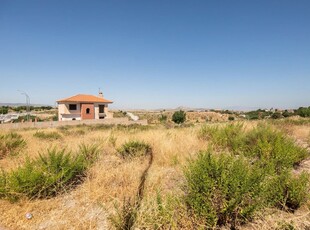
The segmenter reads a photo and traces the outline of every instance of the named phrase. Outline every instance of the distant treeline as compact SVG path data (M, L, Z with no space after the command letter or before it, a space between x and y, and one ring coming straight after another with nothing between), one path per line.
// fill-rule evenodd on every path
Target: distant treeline
M27 106L19 106L15 107L9 106L1 106L0 109L0 114L6 114L10 111L14 112L18 112L27 111ZM54 108L51 106L30 106L30 111L39 111L50 110Z
M265 110L259 109L255 111L250 111L246 113L245 112L246 118L247 118L251 120L256 119L272 118L275 119L286 117L295 116L297 115L301 117L310 117L310 106L308 107L301 107L295 110L282 110L284 111L276 110L275 111L269 110Z

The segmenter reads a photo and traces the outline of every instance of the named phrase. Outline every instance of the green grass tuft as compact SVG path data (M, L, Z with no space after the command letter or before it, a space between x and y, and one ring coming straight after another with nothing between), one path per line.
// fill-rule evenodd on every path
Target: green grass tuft
M16 133L12 132L11 133L4 135L0 135L0 160L8 155L14 156L12 155L17 155L22 148L26 146L26 142L22 137L22 136Z
M140 141L130 141L125 143L117 150L120 155L124 158L130 158L144 156L149 154L151 149L150 145L144 142Z

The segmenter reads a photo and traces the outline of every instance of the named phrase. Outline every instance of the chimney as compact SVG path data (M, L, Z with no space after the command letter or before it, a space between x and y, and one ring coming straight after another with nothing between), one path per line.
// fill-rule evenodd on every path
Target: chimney
M99 88L99 93L98 97L99 97L103 98L103 94L101 90Z

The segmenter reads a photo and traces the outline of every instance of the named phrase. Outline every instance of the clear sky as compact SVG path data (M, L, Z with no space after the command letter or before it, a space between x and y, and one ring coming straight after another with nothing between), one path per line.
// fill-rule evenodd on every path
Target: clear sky
M113 107L126 109L131 108L173 108L178 106L216 108L238 107L289 108L310 105L310 0L242 0L139 0L84 1L70 0L0 0L0 102L25 102L25 97L16 90L22 90L28 93L32 103L55 105L55 100L81 93L88 94L97 94L100 86L106 98L114 101Z

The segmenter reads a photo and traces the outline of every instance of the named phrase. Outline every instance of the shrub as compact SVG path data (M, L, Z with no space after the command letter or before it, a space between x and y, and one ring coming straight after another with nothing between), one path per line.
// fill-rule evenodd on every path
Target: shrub
M145 142L137 141L131 141L124 143L118 150L119 154L124 158L129 158L142 156L146 155L150 153L151 149L150 145L146 144Z
M272 114L271 117L273 119L278 119L283 118L282 114L280 112L276 112Z
M274 170L279 171L286 168L290 168L300 163L304 159L308 156L307 150L301 147L296 145L293 140L286 136L281 132L272 130L269 126L261 125L256 128L250 131L246 135L245 142L244 155L253 157L259 160L263 166L269 164L273 166Z
M174 112L173 116L172 114L172 121L176 123L176 124L180 124L185 122L186 118L186 113L184 111L181 110L179 111Z
M15 155L26 145L26 141L22 138L22 136L16 133L11 133L4 135L0 135L0 159L4 158L5 156L9 154L11 155Z
M5 172L1 170L0 173L0 198L5 197L7 193L7 180Z
M27 159L24 165L8 173L1 178L5 181L5 187L1 187L1 181L0 184L0 191L4 191L6 197L12 200L16 200L21 197L36 198L49 198L69 189L80 183L85 174L85 170L87 169L88 163L86 159L83 155L73 156L64 149L58 150L55 148L47 149L47 155L42 155L40 154L38 158L33 160Z
M50 132L46 133L43 131L37 131L33 136L38 138L41 139L56 140L60 139L63 137L57 132Z
M161 123L168 121L167 120L167 115L161 114L158 119Z
M308 193L309 179L309 175L305 173L298 175L292 175L286 170L280 174L267 179L265 190L265 194L267 203L272 206L291 211L293 211L300 207L309 197Z
M308 156L307 150L295 144L294 141L281 132L272 130L272 128L265 125L261 125L249 131L245 131L242 124L229 124L221 127L219 126L204 126L200 129L198 136L203 139L210 140L217 147L223 150L227 149L237 155L242 155L253 158L253 160L259 163L263 167L267 165L272 166L272 170L279 171L285 168L290 168L297 165Z
M236 154L237 154L241 151L242 151L244 143L244 128L242 123L237 123L235 124L229 124L222 127L218 126L203 126L200 130L198 134L199 138L212 141L213 144L217 147L223 149L227 149L234 152Z
M191 161L185 172L187 188L186 202L194 214L205 219L207 227L213 227L228 224L233 228L238 224L245 222L253 217L254 212L260 208L261 201L260 194L260 185L262 181L262 172L257 168L254 169L244 158L235 158L231 156L222 154L215 156L208 152L201 152L198 156L197 160Z
M231 116L230 117L229 115L228 120L231 121L235 120L235 117Z

